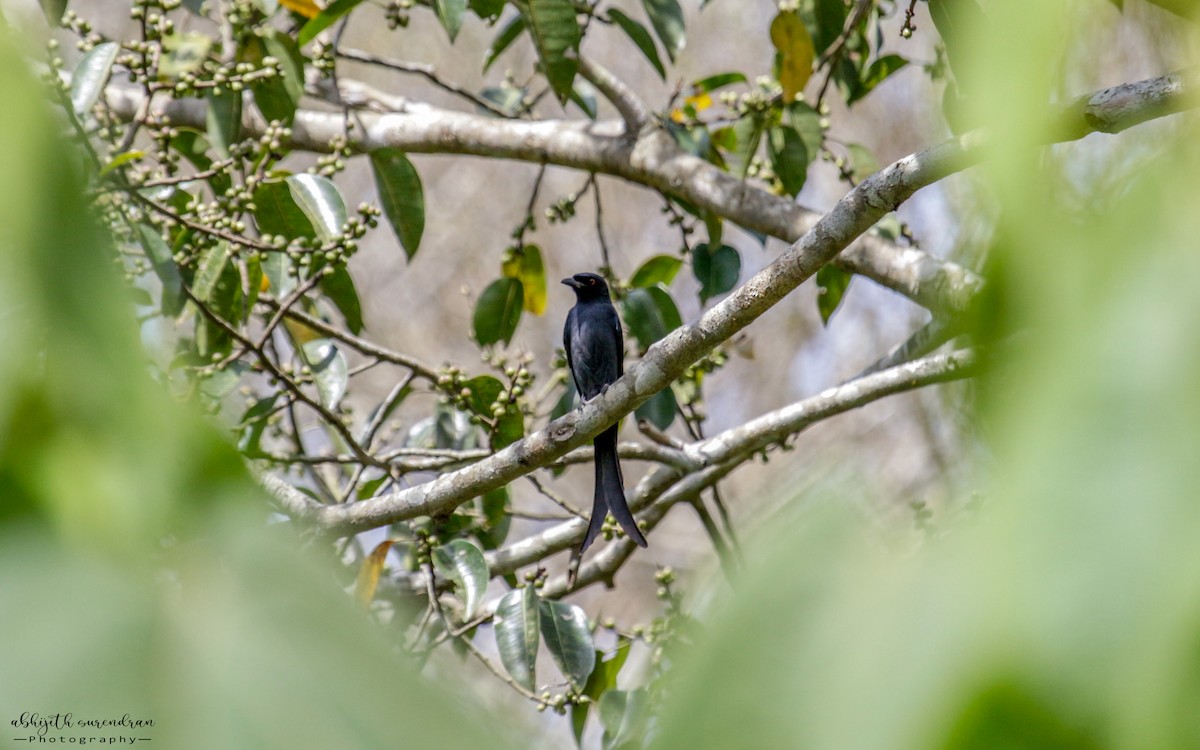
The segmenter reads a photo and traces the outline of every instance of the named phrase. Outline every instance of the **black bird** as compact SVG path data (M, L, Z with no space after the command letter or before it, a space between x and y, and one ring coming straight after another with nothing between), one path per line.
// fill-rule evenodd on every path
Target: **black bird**
M564 330L564 345L570 371L581 399L586 402L600 394L623 373L623 335L617 312L611 301L608 287L603 278L593 273L580 273L561 281L574 290L577 298L576 304L568 313ZM610 511L629 537L642 547L647 547L646 539L638 528L625 498L622 475L617 454L618 425L614 424L594 438L595 460L595 484L594 501L589 528L577 555L581 555L589 547L601 530L606 514Z

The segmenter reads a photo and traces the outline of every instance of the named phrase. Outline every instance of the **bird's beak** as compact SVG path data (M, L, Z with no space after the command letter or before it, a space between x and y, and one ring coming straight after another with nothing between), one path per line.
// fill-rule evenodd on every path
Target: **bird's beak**
M570 287L577 290L580 286L580 282L571 277L569 277L562 280L561 283Z

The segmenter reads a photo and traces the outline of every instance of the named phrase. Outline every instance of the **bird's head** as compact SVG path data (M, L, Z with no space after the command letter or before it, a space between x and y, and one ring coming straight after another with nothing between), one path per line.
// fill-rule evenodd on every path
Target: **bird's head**
M609 290L604 278L594 273L587 272L577 274L562 280L562 283L574 289L578 300L582 301L609 297Z

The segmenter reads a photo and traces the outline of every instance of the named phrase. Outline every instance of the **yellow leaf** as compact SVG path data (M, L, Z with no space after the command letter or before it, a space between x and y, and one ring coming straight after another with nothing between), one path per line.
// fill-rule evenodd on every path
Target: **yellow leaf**
M501 272L503 276L520 280L524 289L523 309L540 317L545 311L547 300L545 273L540 248L533 244L527 244L520 248L512 248L510 258L502 263Z
M779 80L783 90L783 101L790 104L800 94L811 75L815 54L812 38L799 15L793 12L785 12L777 15L770 26L770 37L773 44L780 54Z
M670 114L670 118L673 122L681 124L685 121L685 116L682 109L677 108L672 110Z
M712 106L713 101L709 93L702 92L697 94L690 96L685 99L685 103L692 106L697 113L705 110Z
M321 11L321 7L311 0L279 0L279 4L290 10L310 19L318 15Z
M302 345L325 336L320 332L299 321L285 317L283 321L283 325L295 342Z
M356 596L363 605L367 605L373 600L387 553L394 542L390 540L385 540L377 545L363 563L358 574L355 587Z

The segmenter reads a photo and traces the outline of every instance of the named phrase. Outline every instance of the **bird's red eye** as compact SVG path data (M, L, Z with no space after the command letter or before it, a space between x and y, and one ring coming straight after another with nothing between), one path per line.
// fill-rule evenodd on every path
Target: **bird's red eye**
M594 286L596 282L595 283L595 279L593 279L589 278L587 281L588 285Z

